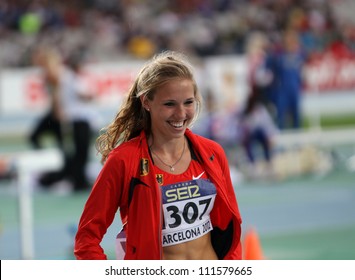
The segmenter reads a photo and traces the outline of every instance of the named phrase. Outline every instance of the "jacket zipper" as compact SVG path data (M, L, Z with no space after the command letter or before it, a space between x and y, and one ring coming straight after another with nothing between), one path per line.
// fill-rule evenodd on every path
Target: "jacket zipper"
M160 260L164 259L163 258L162 245L162 227L163 223L162 222L163 217L162 212L162 196L159 185L158 185L156 181L156 183L158 193L159 201L158 206L159 204L159 231L158 240L159 248Z

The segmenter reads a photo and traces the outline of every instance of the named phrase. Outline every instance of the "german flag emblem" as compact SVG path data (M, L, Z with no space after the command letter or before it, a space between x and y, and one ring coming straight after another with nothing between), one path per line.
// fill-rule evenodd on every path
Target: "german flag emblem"
M140 163L140 174L141 176L145 176L148 175L149 171L148 159L144 158L141 158Z
M163 174L156 174L156 179L159 185L163 185Z

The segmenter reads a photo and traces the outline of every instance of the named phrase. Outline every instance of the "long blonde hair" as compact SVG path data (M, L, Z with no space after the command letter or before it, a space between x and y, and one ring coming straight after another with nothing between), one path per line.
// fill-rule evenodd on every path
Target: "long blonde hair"
M105 162L109 153L117 146L139 135L142 130L146 131L148 136L151 132L151 121L150 114L143 108L140 97L146 98L152 100L157 89L165 83L173 79L188 79L193 82L196 105L196 114L190 125L192 125L200 113L202 104L202 98L198 90L191 65L183 54L171 51L166 51L156 55L150 60L145 65L140 71L128 93L128 95L114 119L109 125L101 130L101 135L97 138L96 145L97 150L102 156L101 161Z

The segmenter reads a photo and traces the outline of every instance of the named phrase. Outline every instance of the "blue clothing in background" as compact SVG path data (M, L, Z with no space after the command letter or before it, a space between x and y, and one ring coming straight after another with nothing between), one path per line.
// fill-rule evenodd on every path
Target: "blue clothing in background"
M273 72L273 81L267 91L270 99L276 108L276 122L279 128L283 129L287 127L295 128L299 128L301 123L301 106L302 84L302 70L305 60L305 56L302 51L292 52L288 52L284 50L279 50L269 54L266 63L267 67ZM288 122L288 117L290 118L290 122Z

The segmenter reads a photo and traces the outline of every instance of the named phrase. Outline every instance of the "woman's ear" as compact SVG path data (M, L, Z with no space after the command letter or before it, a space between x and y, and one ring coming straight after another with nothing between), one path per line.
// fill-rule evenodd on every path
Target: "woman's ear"
M150 110L147 98L146 99L146 95L142 95L144 96L140 96L141 103L143 108L148 111L150 111Z

